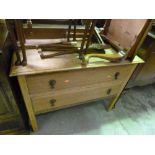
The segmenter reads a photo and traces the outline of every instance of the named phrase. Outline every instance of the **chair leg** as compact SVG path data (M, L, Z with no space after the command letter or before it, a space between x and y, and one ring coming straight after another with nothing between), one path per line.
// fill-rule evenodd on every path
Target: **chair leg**
M25 46L25 39L23 31L22 24L20 20L15 20L16 28L17 33L19 42L21 49L23 57L22 64L23 66L27 65L26 51Z
M74 22L74 30L73 37L73 41L76 41L76 27L77 21L76 20L72 21Z
M91 40L94 30L94 28L96 24L97 20L92 20L91 22L91 26L89 31L89 35L86 46L85 51L85 55L87 51L90 44Z
M70 41L70 37L71 33L70 35L71 31L72 20L70 18L69 23L68 31L67 38L68 43Z
M21 65L21 60L19 52L17 45L17 41L15 36L15 32L14 29L15 31L14 23L10 22L12 21L8 19L6 19L6 23L7 27L8 30L13 44L14 50L15 51L17 60L16 60L15 64L16 66Z
M82 61L82 63L85 63L84 56L84 47L86 42L87 36L87 34L89 30L90 21L88 20L87 19L86 23L83 37L80 49L79 53L79 57Z
M32 29L32 23L31 19L28 19L27 22L27 27L30 29Z

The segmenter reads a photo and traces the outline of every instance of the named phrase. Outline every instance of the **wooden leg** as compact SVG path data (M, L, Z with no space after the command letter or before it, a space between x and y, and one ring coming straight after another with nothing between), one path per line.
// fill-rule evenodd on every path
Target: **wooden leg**
M76 41L76 27L77 21L76 20L72 21L74 22L74 28L73 37L73 41Z
M116 103L121 95L121 94L129 80L133 73L137 65L138 64L134 64L133 63L132 68L133 69L129 70L128 75L126 79L124 79L122 86L118 92L116 96L113 97L111 102L109 104L107 108L108 111L112 110L114 107Z
M97 20L91 20L91 24L89 32L89 34L86 45L85 53L85 55L87 51L90 43L91 41L92 36L94 31L95 23L96 25Z
M67 39L68 43L70 40L71 32L72 20L70 18L69 23L68 32Z
M115 105L118 100L120 96L120 94L119 94L115 96L114 96L109 104L107 108L107 112L108 111L112 110L115 106Z
M38 127L35 115L32 104L29 94L29 91L27 87L27 82L25 78L25 76L18 76L18 79L20 87L23 97L25 103L29 118L30 124L32 128L33 131L37 131L38 129Z
M19 43L21 45L19 45L21 48L23 58L22 63L23 66L27 65L26 49L25 46L25 39L23 29L22 24L20 20L15 20L16 29Z
M16 59L15 65L18 65L16 66L21 65L21 60L19 52L17 45L17 41L15 36L14 25L13 21L8 19L6 21L7 28L10 34L11 40L13 44L14 51L16 52L16 56L17 60Z
M84 48L87 38L87 34L89 30L90 22L91 21L87 20L85 26L85 28L82 41L79 54L79 59L83 60L82 61L82 64L85 64L84 49Z

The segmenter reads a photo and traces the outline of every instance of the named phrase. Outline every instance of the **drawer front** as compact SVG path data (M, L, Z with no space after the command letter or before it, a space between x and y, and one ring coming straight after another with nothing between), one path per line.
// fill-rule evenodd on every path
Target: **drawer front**
M29 90L30 94L35 94L47 92L53 92L57 90L66 89L76 87L85 86L100 83L111 81L121 81L125 79L128 75L129 71L133 69L132 65L128 65L124 66L108 67L93 69L81 70L71 71L59 72L55 73L45 74L35 75L27 76L27 83Z
M35 95L31 95L31 97L35 113L40 113L48 111L50 111L63 108L66 107L68 107L75 104L80 104L80 103L88 101L106 97L106 96L110 96L116 94L121 87L123 85L121 84L118 85L106 87L102 84L93 84L95 85L91 85L91 87L87 86L88 87L78 87L75 89L68 89L54 92L54 93L49 92L47 93L43 93Z

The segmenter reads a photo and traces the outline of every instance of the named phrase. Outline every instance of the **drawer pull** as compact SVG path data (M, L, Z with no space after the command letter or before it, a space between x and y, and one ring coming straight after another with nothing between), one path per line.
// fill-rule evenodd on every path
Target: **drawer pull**
M111 93L112 89L108 89L107 92L108 95Z
M118 72L116 72L114 76L115 76L115 79L118 79L118 76L121 74Z
M56 80L51 80L50 79L49 84L53 90L55 88Z
M52 106L56 106L55 105L56 100L55 99L51 99L50 101L50 105Z

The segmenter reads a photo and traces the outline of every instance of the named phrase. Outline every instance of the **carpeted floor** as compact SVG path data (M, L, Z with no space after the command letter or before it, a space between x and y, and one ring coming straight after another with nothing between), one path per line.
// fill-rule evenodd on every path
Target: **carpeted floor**
M155 134L155 84L141 87L136 87L126 90L122 95L115 108L110 112L106 112L104 104L109 101L105 100L99 101L87 104L74 107L56 111L41 115L37 117L39 127L39 131L31 134L41 135L39 134L52 135L63 135L61 134L68 135L124 135L131 134L129 135L150 134Z

